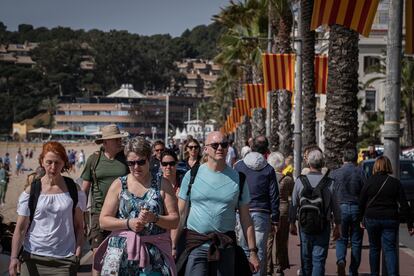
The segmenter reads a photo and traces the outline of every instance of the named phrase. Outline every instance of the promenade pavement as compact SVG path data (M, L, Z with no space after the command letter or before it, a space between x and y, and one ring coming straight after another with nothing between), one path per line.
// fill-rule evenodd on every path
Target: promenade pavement
M414 250L408 247L412 245L404 245L403 242L409 243L413 242L403 233L407 232L405 225L401 225L400 231L401 235L399 254L400 264L400 276L409 276L414 275ZM296 236L290 236L289 245L289 255L291 266L290 270L285 270L285 275L288 276L298 275L297 271L300 267L300 253L299 238ZM369 264L369 246L367 234L365 231L364 235L361 266L359 271L361 276L368 275L370 271ZM326 271L325 275L337 275L336 270L336 255L334 245L336 244L332 241L328 254L326 265ZM81 259L81 267L78 276L84 276L91 275L92 254L89 252ZM349 264L350 248L347 251L347 264ZM414 240L414 237L411 238Z

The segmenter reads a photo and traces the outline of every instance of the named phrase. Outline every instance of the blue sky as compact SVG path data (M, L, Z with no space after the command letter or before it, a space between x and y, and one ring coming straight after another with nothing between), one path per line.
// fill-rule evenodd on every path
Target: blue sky
M49 28L60 26L89 30L94 28L106 31L113 29L120 30L127 30L132 33L144 35L161 34L169 33L173 36L179 36L186 28L190 29L198 25L211 23L212 16L220 11L220 7L228 6L229 0L0 0L0 20L12 31L17 30L17 26L22 23L32 24L35 28L43 26Z

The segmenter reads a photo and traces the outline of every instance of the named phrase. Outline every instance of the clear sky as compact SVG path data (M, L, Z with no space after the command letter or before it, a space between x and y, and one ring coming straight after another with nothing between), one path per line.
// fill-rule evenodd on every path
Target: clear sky
M35 28L42 27L52 28L57 26L61 26L87 30L96 29L107 31L112 29L123 30L143 35L162 34L168 33L174 36L179 36L185 29L189 29L202 24L206 25L212 23L211 18L220 11L220 7L228 6L229 0L0 0L0 19L7 27L9 31L16 31L18 25L24 23L33 25Z

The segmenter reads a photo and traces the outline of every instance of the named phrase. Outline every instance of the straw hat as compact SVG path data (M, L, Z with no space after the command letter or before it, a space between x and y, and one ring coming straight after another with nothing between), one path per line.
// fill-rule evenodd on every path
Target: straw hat
M120 138L128 137L129 135L129 133L125 132L121 133L119 129L115 124L110 124L112 125L108 125L104 126L101 130L102 134L102 137L95 140L96 145L97 144L99 144L103 143L103 140L113 139Z

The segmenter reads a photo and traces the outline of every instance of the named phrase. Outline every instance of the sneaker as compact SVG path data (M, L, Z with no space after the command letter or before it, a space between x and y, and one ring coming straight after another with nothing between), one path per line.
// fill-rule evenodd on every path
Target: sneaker
M338 276L346 276L345 268L346 266L345 262L341 261L337 263L337 272Z

